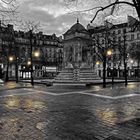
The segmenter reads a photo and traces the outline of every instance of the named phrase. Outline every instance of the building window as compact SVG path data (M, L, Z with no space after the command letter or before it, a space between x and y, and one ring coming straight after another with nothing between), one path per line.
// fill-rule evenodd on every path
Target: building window
M123 32L124 33L126 33L126 29L124 27Z
M104 39L102 39L102 44L104 44Z
M126 40L129 40L130 39L130 35L126 35Z
M134 40L134 34L131 34L131 40Z
M135 43L131 43L131 46L136 46L136 44Z
M121 32L121 30L118 30L118 34L122 33Z
M140 33L137 33L137 39L140 39Z
M118 39L119 43L121 40L121 36L119 36Z

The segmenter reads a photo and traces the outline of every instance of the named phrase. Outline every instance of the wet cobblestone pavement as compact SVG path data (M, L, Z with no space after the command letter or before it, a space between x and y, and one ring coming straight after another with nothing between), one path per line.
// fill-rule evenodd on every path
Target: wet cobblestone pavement
M67 86L69 85L61 86L57 85L52 87L46 87L24 88L8 90L1 90L0 93L0 140L140 140L140 84L133 84L125 88L119 85L113 88L109 87L107 89L103 89L98 86L89 87L77 86Z

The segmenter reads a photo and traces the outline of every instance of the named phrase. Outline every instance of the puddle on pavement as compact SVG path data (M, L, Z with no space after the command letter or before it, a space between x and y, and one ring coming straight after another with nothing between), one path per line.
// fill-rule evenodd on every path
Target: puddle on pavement
M25 110L29 111L30 109L33 113L35 111L33 110L38 111L43 109L47 109L47 107L46 103L39 101L35 101L31 99L22 99L16 96L13 96L9 98L5 100L5 101L4 105L9 109L19 109L27 111Z
M136 105L135 105L130 101L126 102L128 103L124 102L125 103L121 104L118 102L114 103L109 107L105 106L107 107L103 107L96 109L96 115L100 120L109 125L114 125L125 120L130 120L128 119L133 118L139 115L140 113L138 104Z
M102 120L104 122L109 125L115 125L118 119L116 113L114 111L107 109L105 110L98 110L96 111L97 113L98 118Z
M13 88L17 87L18 84L13 82L9 82L5 84L5 87L9 89L10 87L10 89Z

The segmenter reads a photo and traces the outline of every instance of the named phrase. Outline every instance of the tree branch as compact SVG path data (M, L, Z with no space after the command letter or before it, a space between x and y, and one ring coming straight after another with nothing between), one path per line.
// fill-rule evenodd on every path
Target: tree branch
M95 52L102 62L103 62L103 59L100 54L96 51Z
M115 2L110 4L104 7L101 7L101 9L99 9L96 13L94 17L91 21L91 23L94 21L99 12L104 10L108 8L117 4L126 4L134 7L136 6L132 3L123 1L117 1Z
M91 11L95 9L101 8L103 7L100 6L96 7L84 10L79 10L67 13L70 14L80 12L84 12Z
M20 28L25 31L30 32L28 31L37 32L39 31L40 23L41 22L37 22L28 20L28 21L21 22L22 24Z
M4 0L0 0L4 3L7 4L11 4L14 0L9 1L9 2Z
M112 15L115 9L116 4L115 6L114 4L111 10L111 15ZM120 1L118 0L114 1L116 2Z

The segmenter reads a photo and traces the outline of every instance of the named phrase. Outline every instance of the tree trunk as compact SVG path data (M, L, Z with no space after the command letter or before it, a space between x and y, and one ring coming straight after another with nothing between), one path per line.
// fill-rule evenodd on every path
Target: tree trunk
M126 87L128 83L127 80L127 63L125 62L125 58L124 60L124 73L125 81L125 85Z
M104 56L103 63L103 88L107 87L106 86L106 56Z
M5 78L5 82L8 82L9 78L8 74L9 68L9 61L7 61L6 73Z
M15 42L14 40L15 50L15 73L16 83L18 83L18 66L17 53L17 49L18 51L16 44L15 46Z
M139 69L139 58L137 64L137 69Z
M114 68L113 66L112 75L112 85L114 85Z
M125 32L123 36L124 38L123 51L123 56L124 70L124 74L125 82L125 86L127 86L127 64L126 59L127 59L126 46L127 48L126 43L126 35Z
M112 76L112 85L114 85L114 55L112 61L113 61L113 65Z
M15 52L14 50L15 56L15 79L17 84L18 82L18 59L17 61L18 57L18 51L17 53L18 49L15 41L15 36L13 31L12 33L14 44Z
M137 65L137 76L135 73L135 77L139 77L139 60L138 58Z
M30 31L30 51L31 65L31 85L33 86L34 85L33 72L33 65L32 52L33 47L32 44L32 31Z
M16 57L15 69L15 71L16 83L18 83L18 66L17 59Z

